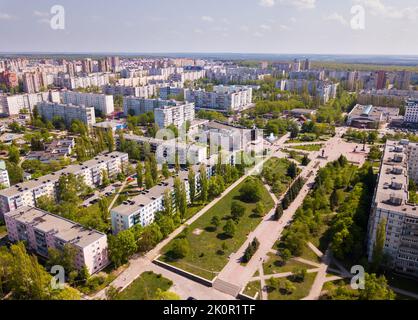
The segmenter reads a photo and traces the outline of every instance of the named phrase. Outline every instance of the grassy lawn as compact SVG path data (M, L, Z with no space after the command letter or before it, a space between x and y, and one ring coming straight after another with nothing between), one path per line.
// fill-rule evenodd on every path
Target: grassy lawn
M171 281L163 277L152 272L144 273L137 279L127 288L119 294L118 300L156 300L156 295L157 289L161 289L163 291L168 291L173 284Z
M185 220L188 220L194 216L205 207L205 204L201 203L202 202L198 202L191 205L188 207L186 215Z
M261 291L261 282L259 281L252 281L254 282L250 282L246 287L244 291L244 294L251 297L255 297L255 295ZM261 298L260 297L260 293L258 297L257 299Z
M319 151L323 148L323 144L315 144L311 145L305 145L293 146L291 147L292 149L308 151L309 152Z
M296 289L292 294L287 294L283 292L279 288L272 285L271 280L267 280L266 283L268 287L268 300L299 300L305 298L309 293L316 276L316 273L310 273L312 274L307 274L304 281L300 283L296 282L292 282ZM282 282L286 279L279 279L280 282Z
M292 162L288 159L280 158L272 157L274 158L269 159L263 167L262 176L265 180L267 184L271 186L273 192L279 197L286 191L292 181L292 179L287 175L288 169Z
M295 268L304 268L309 269L314 267L291 259L286 263L284 263L280 257L272 253L269 253L268 256L269 256L269 260L265 263L263 265L264 274L269 275L288 272L293 272Z
M316 263L320 263L321 262L321 258L319 258L309 247L307 243L303 248L302 253L298 258L302 258ZM282 248L280 245L281 243L279 239L275 244L274 247L274 249L281 250Z
M286 141L286 144L298 143L313 142L317 142L326 141L330 139L332 137L328 135L321 136L318 138L313 134L299 134L299 136L298 137L294 139L290 139Z
M0 238L6 235L7 234L7 230L5 225L0 225Z
M256 203L244 203L239 200L239 192L245 182L244 181L223 198L206 213L191 225L180 237L185 237L188 241L190 245L189 253L182 259L175 260L171 259L167 253L171 250L172 244L170 243L162 250L163 254L160 260L210 280L212 280L223 268L228 262L228 257L239 249L246 240L249 233L257 227L261 220L260 216L254 214L253 211L256 207ZM231 238L224 235L223 228L231 213L231 204L233 200L236 200L244 206L245 210L244 215L236 225L235 237ZM266 208L265 213L269 212L275 204L259 179L254 182L260 185L262 192L262 201ZM217 216L221 222L220 226L216 229L212 226L211 222L214 216Z

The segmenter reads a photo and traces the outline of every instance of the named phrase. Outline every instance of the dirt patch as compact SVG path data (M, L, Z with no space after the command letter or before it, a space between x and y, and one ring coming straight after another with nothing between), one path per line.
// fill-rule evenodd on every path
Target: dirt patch
M202 229L198 229L198 228L194 230L193 233L194 235L198 236L202 234L203 232L203 230Z

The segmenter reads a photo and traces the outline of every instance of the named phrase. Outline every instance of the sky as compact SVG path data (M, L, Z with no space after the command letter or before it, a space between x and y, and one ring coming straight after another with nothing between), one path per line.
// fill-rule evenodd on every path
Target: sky
M361 54L418 55L418 0L412 0L51 0L0 0L0 52L89 52L159 53L170 52L191 53L195 52L216 53L322 54ZM53 16L50 11L53 5L61 5L65 10L65 29L53 30L49 22ZM352 29L352 20L356 16L350 12L354 6L364 9L364 29Z

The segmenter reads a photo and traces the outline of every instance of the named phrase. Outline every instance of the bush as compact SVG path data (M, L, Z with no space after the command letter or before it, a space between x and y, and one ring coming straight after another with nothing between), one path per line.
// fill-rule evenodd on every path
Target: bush
M262 191L258 181L257 181L253 179L249 179L243 186L240 190L240 199L245 202L250 203L255 203L261 200L262 198Z
M242 260L243 263L248 263L251 259L258 249L260 244L257 238L255 238L249 245L245 252L243 257Z

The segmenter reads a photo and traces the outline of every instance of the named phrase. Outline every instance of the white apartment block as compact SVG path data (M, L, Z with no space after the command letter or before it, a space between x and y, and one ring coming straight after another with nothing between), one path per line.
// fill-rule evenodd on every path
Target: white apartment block
M53 103L47 102L43 102L38 105L38 110L39 114L47 120L52 121L54 117L58 117L63 118L67 126L71 126L71 123L75 120L79 120L85 124L90 127L96 123L95 112L93 107L79 106L68 104Z
M112 85L108 85L103 87L102 88L102 89L105 94L114 95L131 96L148 99L153 97L157 95L158 86L154 85L150 85L133 87L134 86Z
M167 100L174 99L180 95L184 94L184 89L180 87L175 87L168 86L164 87L161 87L159 90L159 98L165 100Z
M82 93L70 91L61 91L61 97L63 104L69 104L81 106L94 107L94 109L99 111L104 116L112 114L114 111L114 101L112 95L99 94L91 93Z
M206 70L199 70L195 71L187 71L181 72L171 75L170 79L174 81L179 81L183 83L187 81L195 81L200 79L205 78L206 74Z
M122 172L124 166L128 164L129 159L127 154L118 152L111 153L99 156L93 159L77 165L71 165L64 169L57 172L46 175L36 179L17 184L7 189L0 190L0 217L6 213L17 209L24 206L36 207L37 199L42 196L56 197L59 179L62 175L73 174L77 176L82 176L87 186L94 187L100 186L102 182L102 173L104 169L107 172L109 177L115 177L118 173Z
M186 89L184 93L186 101L195 103L196 108L201 109L211 109L226 112L234 112L242 110L248 107L252 104L253 93L251 88L243 86L215 86L213 92L207 92L204 90L194 90Z
M192 122L195 118L195 108L194 103L187 103L183 104L179 103L176 105L172 106L165 106L158 108L154 109L155 120L156 124L161 128L165 128L171 125L175 125L176 127L180 127L188 121Z
M9 212L5 214L5 220L8 233L8 237L11 242L19 242L23 240L30 250L45 258L48 258L48 249L53 249L62 250L66 245L70 245L76 249L75 266L79 270L86 266L90 274L95 274L104 268L109 264L108 251L107 236L103 233L90 229L85 228L76 223L53 214L31 207L25 206L13 211Z
M207 158L207 145L188 144L176 141L175 139L167 140L125 134L124 137L126 141L133 141L140 145L149 144L152 152L156 155L156 159L159 164L167 163L171 165L175 165L175 156L177 151L178 157L179 165L185 165L189 163L194 165L206 162Z
M5 161L1 160L0 161L0 186L7 188L11 187L10 186L10 182L8 172L7 170Z
M5 94L0 94L0 113L5 115L12 116L18 115L21 111L25 109L28 111L32 112L35 106L36 106L41 102L47 102L60 103L60 95L58 91L51 91L47 92L28 94L24 94L14 95L10 96Z
M113 233L117 234L122 231L129 229L139 224L142 226L146 226L154 222L155 218L155 214L164 210L164 196L168 189L171 193L173 202L172 204L173 210L175 207L175 203L174 198L175 194L174 189L174 181L176 177L174 177L148 190L144 190L141 194L127 201L120 206L111 210L112 228ZM188 201L190 204L190 181L188 181L188 171L181 171L178 175L185 188ZM196 179L194 182L196 187L196 195L200 194L200 166L194 166L193 169L195 173ZM205 166L207 178L209 178L214 174L214 170L212 166Z
M417 124L418 122L418 99L409 99L407 102L406 106L406 110L405 114L404 121L408 123L413 123Z
M73 77L67 74L60 74L54 78L54 83L55 85L72 90L80 88L87 88L92 86L101 87L106 85L110 83L110 78L112 74L106 73L96 73L85 76L81 77Z
M157 99L149 99L130 96L128 97L124 97L123 108L125 116L132 115L136 116L142 114L150 112L154 112L155 109L169 105L176 105L176 101L172 101Z
M418 144L410 143L406 140L398 142L394 141L387 141L382 162L372 205L368 228L368 244L367 242L369 262L373 256L373 249L376 239L377 231L382 221L386 220L386 234L384 246L384 253L390 257L389 267L393 269L397 272L404 273L410 276L418 277L418 206L413 204L409 203L409 197L408 186L410 178L418 182Z

